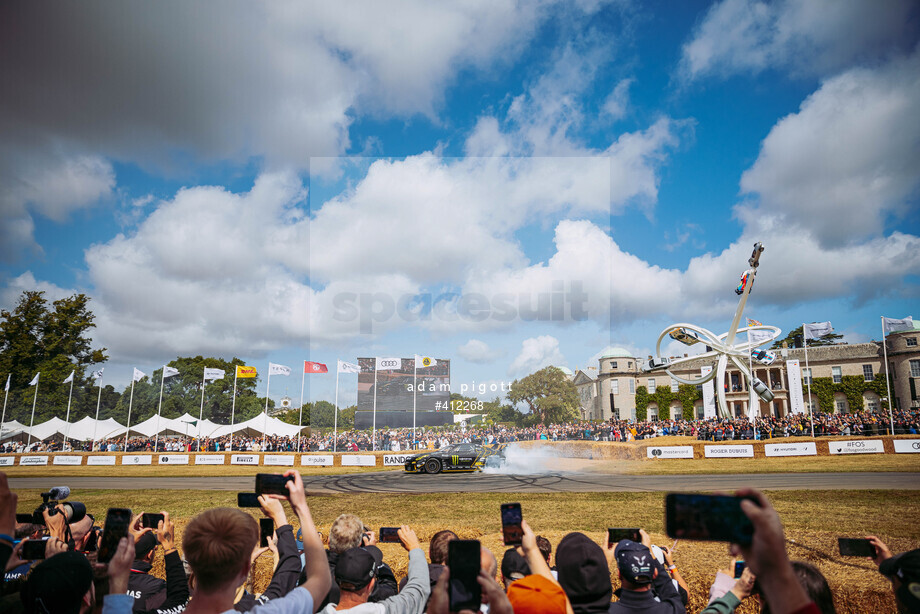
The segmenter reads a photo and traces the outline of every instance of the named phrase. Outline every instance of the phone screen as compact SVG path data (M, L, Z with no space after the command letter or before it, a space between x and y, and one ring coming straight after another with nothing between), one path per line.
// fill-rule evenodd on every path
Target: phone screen
M399 543L400 541L398 534L398 527L381 527L379 533L379 537L378 541L382 543Z
M449 590L449 608L452 613L464 609L479 610L481 601L481 588L477 580L480 569L480 542L476 540L453 540L448 543L448 567L450 571Z
M128 530L132 515L131 509L123 508L109 508L107 513L102 535L98 550L98 561L102 563L108 563L114 555L119 543L120 539L128 536Z
M23 542L21 553L21 558L24 560L40 560L45 558L46 546L48 538L47 537L40 539L30 539Z
M258 495L255 493L238 493L237 499L238 503L238 507L245 508L257 508L261 506L258 500Z
M876 555L875 549L871 542L867 539L861 538L838 538L839 552L841 556L849 556L872 557Z
M293 481L293 476L286 477L280 474L260 474L256 474L255 487L255 491L257 495L269 494L282 495L287 496L289 492L284 484L289 481Z
M520 503L509 503L507 504L501 504L501 515L503 539L505 545L521 545L523 534L522 523L522 512Z
M754 532L754 528L749 518L745 515L740 506L742 498L733 496L696 494L671 493L666 496L666 532L671 538L730 542L745 546L750 545Z
M260 518L260 547L268 547L268 539L274 532L274 521L270 518Z
M159 522L164 521L165 519L164 515L160 513L142 513L142 528L151 528L156 530L159 526Z
M634 542L641 543L641 537L638 528L608 528L608 544L615 544L625 539L630 540Z
M746 566L746 563L743 561L736 561L734 569L734 579L740 579Z

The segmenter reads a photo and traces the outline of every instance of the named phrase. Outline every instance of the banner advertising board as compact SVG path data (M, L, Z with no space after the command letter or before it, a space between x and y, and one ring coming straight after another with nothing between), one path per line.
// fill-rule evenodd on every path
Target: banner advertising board
M189 455L169 454L163 454L158 456L158 464L163 465L189 465Z
M152 455L126 455L122 457L122 465L152 465Z
M265 454L263 458L265 466L294 466L295 455L291 454L290 455L278 454Z
M346 455L342 455L341 460L341 466L376 466L376 457L372 455L364 455L348 454Z
M896 453L920 453L920 439L896 439L894 442L894 448Z
M816 446L816 442L801 442L799 443L765 444L764 450L766 457L806 456L812 456L817 455Z
M82 456L57 456L57 455L53 457L53 465L65 465L74 466L82 464Z
M694 453L693 446L661 446L657 447L647 447L647 458L664 459L675 458L690 459L694 458Z
M48 460L48 456L21 456L19 466L30 466L47 465Z
M708 445L704 447L705 458L751 458L754 456L753 445Z
M301 455L301 466L334 466L334 455L319 455L313 454L311 455Z
M231 464L234 465L238 464L241 465L259 465L259 454L233 454L231 457Z
M801 414L806 412L803 395L802 382L800 363L798 359L786 360L786 364L790 399L790 409L791 413Z
M829 454L854 454L877 453L884 453L884 448L882 440L851 440L847 441L828 441Z
M204 454L195 456L195 465L225 465L225 456L222 454Z
M716 417L716 405L714 385L714 380L710 380L703 384L703 398L704 418L708 419ZM701 367L701 375L705 376L712 372L712 365L705 365Z
M87 457L87 466L114 466L116 463L116 458L113 454L112 456L91 456Z
M14 465L15 457L11 456L0 456L0 466L10 466Z
M410 454L388 454L384 455L384 466L403 466L408 458L414 455L414 453Z

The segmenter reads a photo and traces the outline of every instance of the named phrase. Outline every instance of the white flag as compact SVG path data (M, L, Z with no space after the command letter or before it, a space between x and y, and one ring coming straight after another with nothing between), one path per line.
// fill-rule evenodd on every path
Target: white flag
M134 382L140 381L140 380L146 376L147 375L136 368L134 368L133 379Z
M61 383L69 383L73 382L75 371L72 370L71 374Z
M760 343L769 341L773 338L773 334L771 331L760 330L756 330L747 332L752 343Z
M886 335L891 332L895 332L909 330L914 330L914 324L911 315L902 319L882 317L885 336Z
M338 360L338 367L337 371L340 373L360 373L360 366L356 364Z
M29 384L29 386L37 385L39 380L40 372L38 372Z
M100 370L93 372L92 377L96 380L101 379L103 376L104 368L100 369Z
M213 380L224 379L225 371L220 369L214 368L204 368L204 380Z
M288 376L291 372L291 368L287 366L276 364L269 362L269 375L281 375Z
M436 366L438 361L432 358L415 355L415 369Z
M401 368L401 358L384 358L376 357L376 370L392 370Z
M830 321L822 322L807 324L803 324L803 331L805 339L817 339L826 335L833 333L834 331Z
M5 391L9 391L10 385L10 374L8 374L8 377L5 386Z
M179 374L179 370L178 369L167 366L164 365L163 369L163 373L162 377L165 379Z

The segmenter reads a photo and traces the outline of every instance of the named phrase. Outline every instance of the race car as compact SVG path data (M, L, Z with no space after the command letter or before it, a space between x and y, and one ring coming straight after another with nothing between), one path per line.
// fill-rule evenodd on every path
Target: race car
M744 272L741 276L740 282L736 289L735 288L735 293L739 296L743 294L745 287L749 280L751 284L751 292L753 288L753 277L750 270Z
M681 328L673 331L669 334L671 338L687 345L694 345L700 341L699 336L695 333L685 329Z
M774 363L776 359L776 354L770 351L757 349L751 350L751 356L756 360L765 365L770 365Z
M485 446L469 443L460 443L446 446L438 450L420 453L408 458L405 463L404 470L410 473L423 473L436 474L442 472L467 472L480 471L485 467L500 466L503 459L503 452L504 446Z

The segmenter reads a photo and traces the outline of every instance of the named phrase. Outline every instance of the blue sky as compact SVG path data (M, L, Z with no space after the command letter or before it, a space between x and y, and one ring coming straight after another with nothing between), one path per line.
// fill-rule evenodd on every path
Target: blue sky
M0 103L0 305L9 309L23 290L43 289L52 298L85 291L97 316L96 342L108 348L107 382L123 387L135 366L147 372L180 355L239 356L264 371L269 360L296 367L290 378L272 378L272 396L300 396L299 362L421 354L451 359L454 387L507 382L550 364L584 369L608 345L624 346L640 357L651 353L660 330L675 320L725 330L735 307L734 288L755 240L767 246L746 315L787 330L805 321L829 320L851 343L879 338L879 316L905 317L917 306L920 269L920 116L920 14L909 0L673 3L484 1L446 4L407 0L382 3L222 3L168 2L152 6L95 1L77 7L5 3L0 14L12 34L0 40L0 74L8 92ZM334 374L310 378L307 399L333 399ZM561 291L584 292L578 311L553 312ZM354 400L354 376L343 377L343 402ZM452 319L460 301L479 316ZM542 296L547 305L533 318L523 313Z

